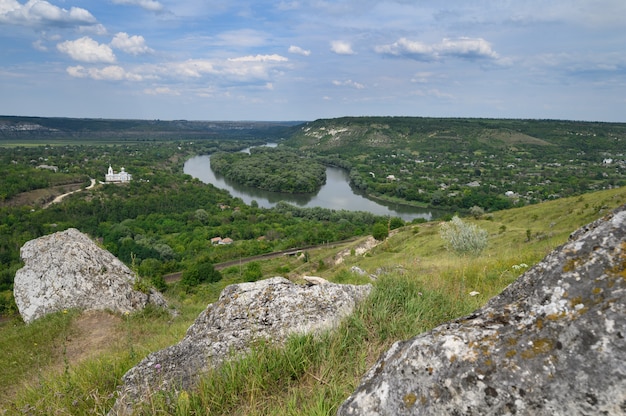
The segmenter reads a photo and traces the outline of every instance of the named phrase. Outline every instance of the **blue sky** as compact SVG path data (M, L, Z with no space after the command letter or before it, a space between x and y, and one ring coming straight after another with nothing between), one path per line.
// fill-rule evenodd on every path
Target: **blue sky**
M626 0L334 0L221 1L205 0L0 0L0 114L75 117L213 120L306 120L354 115L523 118L616 121L626 122Z

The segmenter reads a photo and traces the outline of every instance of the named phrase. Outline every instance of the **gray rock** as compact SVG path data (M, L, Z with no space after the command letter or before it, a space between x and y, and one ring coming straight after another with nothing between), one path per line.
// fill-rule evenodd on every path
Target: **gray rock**
M163 307L167 306L165 299L156 290L148 294L133 289L136 277L132 271L108 251L100 248L86 235L75 229L69 229L29 241L21 249L20 255L26 265L17 271L14 281L14 298L23 320L28 323L49 313L72 308L87 310L109 310L122 313L143 309L150 302Z
M290 335L309 333L316 334L336 327L342 319L352 312L356 304L370 293L371 285L356 286L329 283L309 286L295 284L280 276L256 282L231 285L225 288L217 301L206 308L191 326L180 343L149 355L135 367L128 371L123 378L123 385L119 392L118 399L110 414L132 414L133 405L158 390L177 391L193 387L200 376L210 368L215 368L229 358L246 352L254 340L264 339L280 344L287 340Z
M367 373L356 390L338 410L338 415L541 415L626 414L626 211L623 207L572 234L568 242L553 252L472 315L442 325L429 332L404 342L396 342Z

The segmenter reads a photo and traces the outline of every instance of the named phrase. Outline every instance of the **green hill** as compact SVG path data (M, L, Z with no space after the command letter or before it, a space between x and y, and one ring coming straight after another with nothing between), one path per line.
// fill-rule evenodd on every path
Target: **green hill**
M516 120L392 117L346 117L336 119L318 120L299 126L285 144L321 157L325 162L349 169L352 186L371 196L391 201L463 211L477 205L487 210L496 210L570 196L626 184L626 163L623 150L626 146L626 124L546 120Z
M145 403L143 414L218 414L275 415L334 414L338 406L352 391L365 371L383 351L395 341L408 338L450 319L467 314L484 303L567 238L574 230L608 213L612 208L626 203L626 188L622 187L544 203L486 214L481 219L465 219L488 231L488 248L478 257L461 257L447 250L439 235L440 224L436 222L405 226L363 255L357 255L362 240L309 252L306 261L294 257L261 262L264 278L281 274L296 281L304 274L320 276L340 283L368 283L371 278L351 272L353 265L376 277L374 294L337 331L317 339L306 337L294 338L283 351L260 344L251 355L208 375L198 390L177 395L157 394ZM181 340L186 329L208 302L213 301L226 284L237 282L235 273L223 281L204 285L189 294L175 283L166 292L170 302L179 309L180 315L174 318L152 310L129 316L118 316L102 313L81 315L73 311L56 314L26 326L16 321L6 322L1 326L0 347L4 352L0 358L1 395L0 408L8 414L104 414L113 405L115 389L123 373L150 352ZM340 250L348 253L340 264L335 261Z

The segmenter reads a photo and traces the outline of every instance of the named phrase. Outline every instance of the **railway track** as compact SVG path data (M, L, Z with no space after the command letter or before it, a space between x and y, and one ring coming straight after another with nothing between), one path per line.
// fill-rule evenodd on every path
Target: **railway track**
M233 266L242 265L254 261L263 260L267 260L280 257L297 255L306 250L310 250L322 248L327 248L346 243L355 240L354 238L346 240L318 245L307 246L303 247L274 252L243 258L215 264L213 265L216 270L221 270ZM168 274L163 276L166 283L171 283L181 280L183 271Z

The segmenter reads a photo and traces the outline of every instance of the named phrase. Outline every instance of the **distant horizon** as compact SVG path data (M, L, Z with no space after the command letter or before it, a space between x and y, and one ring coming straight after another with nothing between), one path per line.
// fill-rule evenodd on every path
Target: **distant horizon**
M393 118L407 118L442 119L505 120L513 121L517 120L540 121L553 121L591 123L622 124L626 124L626 121L615 121L572 119L543 118L505 117L476 117L454 116L429 116L387 115L348 115L333 117L322 117L310 119L292 120L286 119L282 120L278 119L197 119L175 118L168 119L164 118L135 118L113 117L85 117L63 116L22 115L21 115L0 114L0 118L4 117L27 118L71 119L94 120L144 121L158 121L171 122L176 121L199 122L211 122L272 123L302 123L313 122L319 120L329 120L345 118L365 118L370 117Z
M345 0L306 2L302 0L206 2L187 0L0 0L0 47L3 52L0 67L0 113L59 117L152 120L309 120L364 116L554 120L624 122L626 110L625 0L529 0L522 2L465 1Z

